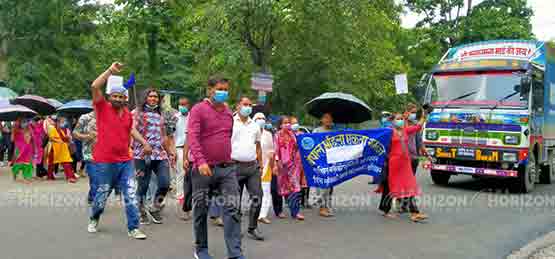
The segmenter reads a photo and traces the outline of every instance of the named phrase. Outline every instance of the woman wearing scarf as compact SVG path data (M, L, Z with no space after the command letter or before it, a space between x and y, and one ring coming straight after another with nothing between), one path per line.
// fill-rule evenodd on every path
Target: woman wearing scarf
M21 172L23 176L23 182L27 184L31 182L33 175L33 165L32 161L34 152L34 148L32 132L29 126L30 121L27 119L18 119L15 124L15 126L12 131L11 141L14 143L15 147L13 156L12 167L12 171L15 182L20 172Z
M310 189L308 186L306 176L302 167L301 156L300 157L300 152L298 150L298 155L296 156L297 162L300 166L301 173L300 173L301 195L301 206L304 208L310 209L311 207L309 203L310 199L309 198ZM291 128L295 135L299 135L304 133L304 132L300 130L300 126L299 122L297 118L293 116L290 117Z
M30 124L30 128L32 132L35 150L35 153L33 159L33 163L36 167L36 177L41 178L47 176L47 172L45 168L43 163L44 149L44 144L46 137L47 137L43 127L43 121L37 116Z
M387 181L376 190L383 193L382 200L379 209L383 211L385 217L394 219L399 217L397 214L391 213L391 205L394 198L401 202L402 207L408 207L410 214L410 219L415 222L426 220L428 216L420 212L416 204L415 197L420 195L420 189L417 183L416 177L412 171L411 159L408 148L408 141L410 136L419 132L422 128L423 123L426 121L426 116L422 116L421 120L416 125L410 126L405 126L405 121L402 114L395 114L393 122L393 130L389 155Z
M54 174L55 164L62 164L66 178L69 183L73 183L78 182L72 168L72 161L70 149L71 138L71 134L69 131L69 121L65 118L59 117L54 125L50 125L48 128L48 134L50 141L49 155L48 174L48 180L55 180Z
M304 220L304 216L300 213L301 187L300 181L301 167L298 149L294 132L291 130L291 126L289 118L284 116L280 120L279 124L281 129L276 133L275 141L276 155L276 162L278 174L278 186L279 194L285 197L291 212L291 217L300 220Z

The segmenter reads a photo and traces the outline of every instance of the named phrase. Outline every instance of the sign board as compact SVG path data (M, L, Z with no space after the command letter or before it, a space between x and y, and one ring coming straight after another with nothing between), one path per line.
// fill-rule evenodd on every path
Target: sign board
M395 76L395 81L396 93L399 94L408 94L408 86L407 75L405 74L400 74Z
M502 59L525 60L533 60L542 58L543 51L539 50L543 47L543 42L512 40L505 41L488 41L464 45L451 49L448 54L447 59L451 60L461 61L487 59Z
M253 73L251 80L252 89L260 91L271 92L272 92L273 82L273 77L271 74L259 73Z

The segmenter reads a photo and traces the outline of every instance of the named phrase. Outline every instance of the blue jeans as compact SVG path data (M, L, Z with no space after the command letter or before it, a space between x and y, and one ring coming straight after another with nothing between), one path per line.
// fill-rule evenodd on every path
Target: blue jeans
M138 173L142 176L137 176L138 186L137 192L139 204L143 207L149 187L151 179L153 172L156 176L158 181L157 184L158 185L152 206L152 209L159 209L161 204L165 198L169 190L170 184L169 164L167 160L152 160L149 167L147 168L144 160L135 160L135 165Z
M95 163L91 161L86 161L86 167L85 169L87 173L89 179L89 183L88 202L93 204L95 196L96 192L96 181L95 183L96 175L96 170Z
M109 195L113 188L117 186L122 193L127 219L127 224L128 230L133 230L138 228L139 224L139 213L137 204L135 174L132 161L127 162L113 163L96 163L95 166L96 167L95 174L96 193L91 211L91 219L99 220L101 215L103 212Z

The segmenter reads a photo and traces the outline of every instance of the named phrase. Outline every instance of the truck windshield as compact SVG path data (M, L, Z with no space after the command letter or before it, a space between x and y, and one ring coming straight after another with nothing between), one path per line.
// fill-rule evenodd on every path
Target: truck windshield
M521 94L517 94L498 103L498 101L510 95L515 92L515 86L520 84L521 80L521 76L511 71L496 71L492 72L487 72L483 73L469 72L438 74L434 75L434 81L437 92L436 99L432 104L436 106L472 106L489 107L496 106L501 107L505 106L512 107L527 107L527 101Z

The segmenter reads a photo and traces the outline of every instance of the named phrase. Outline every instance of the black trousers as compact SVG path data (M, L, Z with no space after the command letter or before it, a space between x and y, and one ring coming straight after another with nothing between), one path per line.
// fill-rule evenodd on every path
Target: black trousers
M3 162L6 154L7 154L7 160L4 161L8 162L11 161L14 149L14 144L11 140L11 134L9 133L2 133L2 139L0 143L0 162Z
M389 173L386 166L384 169L385 173L382 180L381 185L383 185L383 190L379 206L379 210L383 211L385 213L389 213L391 210L394 197L390 195L390 192L388 183ZM415 197L409 197L400 199L400 207L403 212L407 210L411 213L419 213L418 206L417 208Z
M283 211L283 205L284 201L283 197L279 195L277 181L277 176L273 175L272 174L271 187L273 209L276 216L282 213Z
M237 178L240 189L240 201L242 201L241 196L243 192L244 187L246 187L249 194L250 199L249 220L249 230L257 229L258 224L258 217L259 217L262 204L262 197L263 195L261 183L261 175L260 168L257 162L250 165L244 165L240 164L238 165ZM239 211L241 211L241 202L239 202Z
M184 192L183 191L184 196L184 200L183 204L182 209L184 212L188 212L192 211L192 182L191 180L192 168L185 172L183 184L183 188Z

